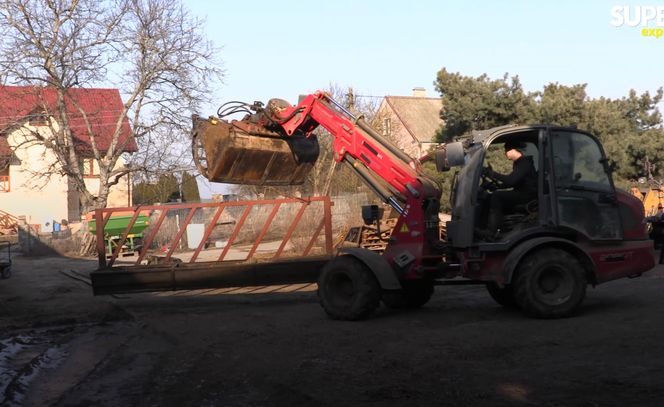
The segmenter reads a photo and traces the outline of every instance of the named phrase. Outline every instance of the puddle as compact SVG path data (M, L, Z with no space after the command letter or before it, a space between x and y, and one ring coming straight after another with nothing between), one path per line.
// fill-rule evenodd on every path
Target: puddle
M17 335L0 340L0 406L21 406L30 385L43 372L57 367L68 355L61 345L57 343L58 338L72 331L72 327L42 330Z
M14 368L12 367L14 359L25 350L34 345L34 338L24 335L18 335L18 336L7 338L9 339L0 340L0 395L4 396L5 390L12 381L16 373Z

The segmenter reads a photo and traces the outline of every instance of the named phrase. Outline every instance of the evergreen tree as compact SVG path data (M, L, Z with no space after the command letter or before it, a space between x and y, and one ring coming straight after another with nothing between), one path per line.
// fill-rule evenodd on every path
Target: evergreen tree
M182 176L182 189L183 201L188 202L200 202L200 198L198 186L195 176L185 171Z
M649 175L643 163L647 160L652 164L650 169L656 178L664 178L664 166L658 164L664 160L664 132L662 118L657 106L662 100L664 93L662 87L652 96L648 91L640 95L630 89L628 96L618 99L601 98L593 99L586 95L586 83L568 86L550 82L541 92L524 93L517 76L508 79L507 73L501 79L491 80L486 74L476 78L448 72L444 68L437 75L436 87L443 99L441 117L445 122L445 127L437 136L438 142L447 142L476 129L484 129L507 124L550 124L564 126L576 126L580 129L588 131L600 138L614 170L614 178L619 186L626 187L633 183L635 179Z
M443 69L437 74L436 89L441 93L443 105L441 116L445 123L444 127L436 137L439 142L448 142L473 130L482 129L518 122L532 122L535 114L535 103L533 95L525 94L517 75L509 80L507 73L502 79L492 80L485 74L476 78L464 76L458 73L450 73Z

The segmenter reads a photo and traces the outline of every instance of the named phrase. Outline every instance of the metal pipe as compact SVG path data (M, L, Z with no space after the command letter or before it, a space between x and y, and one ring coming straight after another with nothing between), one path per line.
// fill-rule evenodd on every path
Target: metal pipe
M265 263L243 262L245 263L229 262L182 263L175 267L167 265L116 267L111 271L95 271L90 275L94 295L105 295L119 293L214 288L276 285L304 283L316 283L321 268L330 260L332 256L314 256L305 258L285 259Z
M194 263L205 245L211 234L213 230L217 225L218 220L225 208L225 206L219 206L216 211L214 215L205 231L205 232L195 252L189 262Z
M263 227L260 233L256 239L254 243L247 256L247 260L251 259L260 244L265 236L275 217L281 206L282 205L278 203L273 206L272 210Z
M324 98L330 102L338 109L345 114L354 121L358 120L357 119L349 110L335 100L329 97Z
M194 208L192 207L189 211L187 216L183 225L178 224L179 230L176 235L173 242L171 243L168 251L165 257L165 260L168 261L171 257L187 228L198 208Z
M299 210L291 224L288 229L276 253L272 258L278 258L282 253L286 245L290 239L305 211L310 204L310 201L303 201Z
M324 210L325 230L325 243L326 253L330 255L333 253L333 248L332 225L332 214L331 209L332 203L329 196L325 196L323 203Z
M408 156L405 152L395 146L381 135L374 130L366 121L363 117L360 117L355 121L359 128L364 131L373 138L394 155L405 163L409 165L414 161L412 157Z
M323 218L314 232L312 237L306 247L302 255L304 257L308 255L314 244L324 227L326 219L324 218Z
M407 154L387 140L370 126L362 116L358 117L354 116L350 111L330 97L326 97L325 99L334 105L338 109L345 114L357 124L360 129L361 129L396 156L401 160L407 164L409 164L414 161L412 157L408 156Z
M94 217L95 217L96 233L96 243L98 256L99 270L107 267L105 246L104 235L105 220L104 219L104 212L100 209L96 209ZM30 231L30 227L28 226L28 231Z
M124 208L109 208L96 210L94 216L97 223L97 248L99 269L105 269L110 268L106 255L112 256L113 250L106 254L107 249L104 243L104 228L113 213L124 211L131 211L135 215L140 211L159 211L160 215L155 223L151 223L144 235L142 249L134 264L138 266L144 261L162 224L170 210L185 209L190 211L199 209L212 208L216 209L216 213L207 228L204 237L199 244L193 256L188 262L194 263L205 245L225 207L242 207L246 209L247 205L281 205L291 203L301 204L303 200L299 198L286 198L266 201L237 201L220 203L216 202L204 203L192 203L169 205L148 205L137 208L128 207ZM307 199L307 202L322 202L325 208L325 217L326 221L325 228L326 249L328 253L332 253L332 239L330 205L330 197L312 197Z
M236 225L224 248L217 261L221 262L223 260L230 249L241 229L246 219L254 205L253 203L247 203L244 211L240 219Z
M404 211L395 196L389 190L379 183L369 171L364 164L349 156L344 156L344 162L348 164L351 169L353 169L364 182L368 186L386 203L390 204L399 214L403 214Z
M136 209L129 223L120 238L115 249L112 254L110 261L108 265L111 267L119 256L130 232L136 221L140 213L140 206L136 208Z
M368 173L365 168L360 168L364 164L360 163L356 164L357 160L349 156L345 156L343 162L345 164L360 177L360 178L374 193L380 197L382 201L387 203L389 198L391 194L387 189L380 185L372 179Z
M139 265L145 257L148 251L152 244L153 240L162 224L169 210L170 209L166 208L161 210L161 213L155 225L154 223L153 229L147 237L143 243L143 247L139 256L135 263L137 265Z

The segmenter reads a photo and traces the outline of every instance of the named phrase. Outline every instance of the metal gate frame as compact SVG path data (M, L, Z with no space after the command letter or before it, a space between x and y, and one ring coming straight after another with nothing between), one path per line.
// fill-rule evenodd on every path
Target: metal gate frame
M153 241L169 211L176 210L189 209L188 213L183 223L180 227L164 258L164 262L170 261L171 257L197 210L203 208L217 208L205 232L189 263L195 263L199 255L213 231L224 209L228 207L245 207L217 261L222 262L233 244L252 209L257 206L273 205L273 208L250 250L245 262L253 257L259 245L264 238L281 207L286 204L301 204L299 210L287 229L275 254L272 259L279 259L307 209L313 202L322 202L323 210L323 217L315 229L312 236L301 255L308 256L319 235L323 232L325 241L324 246L325 252L330 257L333 253L331 210L332 202L328 196L304 198L289 198L269 200L261 200L203 203L187 203L167 205L152 205L118 208L108 208L95 210L94 217L97 225L96 230L99 270L112 268L140 213L144 211L161 211L159 217L149 234L145 236L143 246L133 266L139 266L146 256ZM132 217L122 234L118 243L107 261L106 245L104 243L104 229L111 215L116 212L133 212Z

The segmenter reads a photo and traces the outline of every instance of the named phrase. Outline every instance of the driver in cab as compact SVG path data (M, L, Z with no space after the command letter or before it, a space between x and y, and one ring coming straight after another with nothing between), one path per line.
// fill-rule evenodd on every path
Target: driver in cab
M485 176L497 181L502 184L499 190L495 191L491 194L487 227L486 231L482 233L483 237L491 239L497 236L504 217L505 209L512 208L517 205L523 205L537 198L537 174L532 157L523 155L525 144L513 141L507 141L504 145L505 153L506 157L513 162L513 168L511 173L507 174L501 174L494 171L490 166L483 170ZM512 188L507 190L501 188Z

